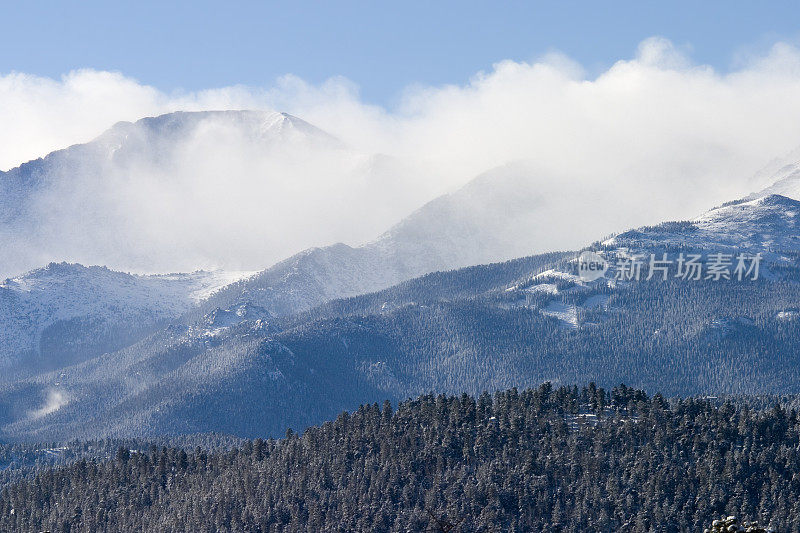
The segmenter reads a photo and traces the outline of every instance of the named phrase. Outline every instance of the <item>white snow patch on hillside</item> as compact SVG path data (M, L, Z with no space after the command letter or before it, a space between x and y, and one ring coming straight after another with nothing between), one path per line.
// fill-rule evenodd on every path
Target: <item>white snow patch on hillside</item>
M534 276L533 280L546 279L560 279L565 281L569 281L573 282L577 284L582 284L583 282L580 277L574 274L568 273L553 269L549 269Z
M564 327L573 328L577 328L578 326L577 308L575 306L556 301L552 301L540 312L544 315L554 317L561 321Z
M541 283L524 289L524 291L534 293L542 293L554 295L558 294L558 289L555 284L547 283Z
M252 277L261 271L236 271L214 270L216 271L203 272L204 276L199 279L198 288L189 294L190 298L195 302L198 303L206 299L224 287L231 284Z

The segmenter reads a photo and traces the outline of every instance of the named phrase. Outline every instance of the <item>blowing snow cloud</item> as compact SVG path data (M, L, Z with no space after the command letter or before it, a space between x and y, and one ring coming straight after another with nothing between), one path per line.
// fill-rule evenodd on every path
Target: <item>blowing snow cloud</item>
M114 126L83 153L42 163L47 179L39 182L18 170L2 175L4 199L0 199L0 241L8 252L0 262L0 275L11 275L56 259L106 265L123 270L168 271L213 267L259 269L304 248L338 242L358 244L376 237L407 213L441 193L454 190L482 172L511 162L526 161L530 182L548 193L547 213L558 221L548 228L547 246L571 248L629 226L693 216L702 210L765 185L750 178L766 163L800 145L800 51L786 44L776 44L769 53L726 75L693 63L664 39L644 41L633 59L620 61L593 79L566 57L553 54L532 62L503 61L461 86L407 88L398 107L390 110L362 102L352 81L334 78L317 87L288 75L269 88L231 87L186 94L166 94L116 73L79 70L56 80L15 73L0 77L0 168L8 169L59 148L93 139L121 120L131 121L181 110L283 110L303 120L268 112L173 116L168 120ZM604 225L591 224L601 213Z

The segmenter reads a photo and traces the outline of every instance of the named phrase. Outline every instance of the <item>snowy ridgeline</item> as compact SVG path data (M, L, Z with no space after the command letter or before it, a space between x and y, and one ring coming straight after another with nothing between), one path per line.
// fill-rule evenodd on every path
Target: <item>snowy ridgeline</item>
M676 247L695 248L723 252L733 248L741 250L756 250L775 253L800 250L800 202L787 197L773 194L729 203L709 211L691 221L667 223L625 232L605 241L603 245L621 247Z
M62 365L66 353L73 352L66 360L84 359L89 355L120 348L128 340L136 338L136 334L150 330L178 317L226 285L251 276L252 272L199 271L187 274L139 275L115 272L103 267L86 267L75 264L52 264L0 283L0 366L10 370L24 362L40 368Z
M61 438L223 430L238 435L281 434L288 424L299 429L364 402L403 398L429 390L459 392L538 384L542 381L626 383L677 393L800 391L797 327L800 305L798 267L800 202L775 195L729 203L688 222L671 222L621 233L595 247L612 262L620 255L682 250L763 254L762 278L751 283L670 281L641 283L604 278L588 283L576 275L575 254L547 254L448 272L437 272L503 256L501 251L480 248L495 233L476 230L469 210L461 210L482 195L468 188L469 195L452 194L424 206L378 239L356 248L341 244L307 250L260 272L202 272L157 276L138 276L78 265L54 264L0 284L0 352L7 369L25 369L23 376L7 372L0 393L0 436ZM770 346L775 360L757 359L757 346Z

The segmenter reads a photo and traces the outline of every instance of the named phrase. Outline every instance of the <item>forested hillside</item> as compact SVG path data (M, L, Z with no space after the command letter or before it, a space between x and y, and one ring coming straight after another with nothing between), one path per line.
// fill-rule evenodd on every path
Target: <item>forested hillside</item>
M548 383L534 389L469 396L423 396L398 406L370 404L299 435L289 432L284 440L254 440L230 451L213 452L154 447L134 452L122 447L111 461L81 460L70 466L40 472L34 479L9 485L0 493L0 531L118 532L321 531L376 532L438 531L432 515L464 532L581 531L704 531L717 518L736 515L742 522L756 520L781 532L800 532L800 422L796 411L778 407L751 409L758 401L718 402L700 399L668 400L620 385L609 392L595 386L554 388Z
M132 346L44 374L0 386L0 439L33 442L79 439L140 437L217 432L248 438L282 435L287 426L299 431L366 403L401 400L430 392L456 394L530 387L549 380L555 384L595 382L606 387L621 383L669 395L800 394L800 216L800 202L773 195L762 199L729 203L688 222L672 222L626 232L592 247L613 270L593 282L580 278L575 254L553 253L422 276L371 294L330 301L298 313L276 314L266 307L275 288L266 273L233 285L205 302L209 307L187 315ZM729 257L760 257L758 275L711 278L706 273L723 251ZM645 258L641 279L618 279L619 265L634 254ZM677 272L680 254L697 256L696 266L707 275L687 280ZM647 258L670 256L672 263L662 275L649 276Z
M218 310L191 326L177 324L125 350L0 389L0 421L4 438L31 441L141 436L218 431L245 437L280 436L287 426L299 431L366 402L398 401L431 391L455 394L535 386L540 382L579 383L594 381L605 387L621 382L670 395L800 393L799 283L796 257L779 265L771 264L759 280L685 281L678 279L617 283L583 283L569 272L574 266L556 254L425 276L375 294L331 302L307 313L278 319L262 318L248 307ZM44 417L30 416L47 403L54 390L69 401Z

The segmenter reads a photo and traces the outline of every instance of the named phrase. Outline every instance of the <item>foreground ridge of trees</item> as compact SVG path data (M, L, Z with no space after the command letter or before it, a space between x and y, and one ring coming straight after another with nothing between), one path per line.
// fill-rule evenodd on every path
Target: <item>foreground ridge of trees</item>
M777 406L760 410L743 401L716 403L694 398L669 401L621 385L608 392L594 386L553 388L549 383L521 392L514 389L480 397L427 395L393 406L366 405L300 435L287 431L286 439L246 441L242 446L214 452L153 446L137 453L122 446L111 461L81 460L67 466L39 470L34 477L9 484L0 493L0 531L117 532L266 532L289 531L330 532L406 532L436 530L435 519L456 525L460 532L585 531L705 531L715 517L737 516L736 525L757 521L782 533L800 532L800 422L796 411ZM722 531L719 521L708 531Z

